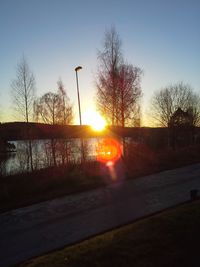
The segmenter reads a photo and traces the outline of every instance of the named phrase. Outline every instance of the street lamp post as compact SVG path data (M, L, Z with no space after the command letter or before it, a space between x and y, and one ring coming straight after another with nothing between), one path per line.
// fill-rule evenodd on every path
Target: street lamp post
M76 75L77 91L78 101L79 115L80 125L82 125L81 109L80 100L79 88L78 77L78 71L82 69L82 68L83 67L79 66L75 68ZM83 139L81 137L81 148L82 164L85 160L84 145Z
M82 68L83 67L79 66L75 68L76 76L77 89L78 103L79 111L79 115L80 125L82 125L81 111L80 98L79 90L78 75L78 71L82 69Z

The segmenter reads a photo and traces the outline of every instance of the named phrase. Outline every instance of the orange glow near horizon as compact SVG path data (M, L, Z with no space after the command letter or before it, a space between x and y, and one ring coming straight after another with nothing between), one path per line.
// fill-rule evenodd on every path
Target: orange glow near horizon
M109 138L105 138L107 139L104 139L98 144L96 152L97 154L97 160L101 162L105 163L109 166L116 162L120 158L122 154L122 150L121 149L120 144L117 140Z

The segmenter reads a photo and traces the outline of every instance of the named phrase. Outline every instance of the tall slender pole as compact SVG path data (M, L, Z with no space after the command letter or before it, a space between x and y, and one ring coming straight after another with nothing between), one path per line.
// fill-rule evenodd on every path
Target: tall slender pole
M76 76L77 90L78 101L79 115L80 125L82 125L81 111L80 98L79 89L78 74L78 70L81 70L82 68L83 67L79 66L75 68Z
M80 125L82 125L81 111L80 98L79 90L78 75L78 71L82 69L82 68L83 67L79 66L75 68L76 75L77 91L78 101L79 115ZM86 162L85 161L84 145L83 138L81 138L81 149L82 163Z

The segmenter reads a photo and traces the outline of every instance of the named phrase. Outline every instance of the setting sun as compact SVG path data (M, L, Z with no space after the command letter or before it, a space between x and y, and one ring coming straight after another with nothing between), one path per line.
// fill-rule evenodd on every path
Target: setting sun
M86 112L84 116L85 118L85 122L86 124L91 126L93 130L98 131L102 131L105 127L106 126L106 122L105 120L98 112L94 111L90 111Z

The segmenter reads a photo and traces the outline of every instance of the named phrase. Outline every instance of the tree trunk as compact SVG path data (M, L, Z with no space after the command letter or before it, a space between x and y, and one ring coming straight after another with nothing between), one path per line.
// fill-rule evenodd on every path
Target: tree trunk
M57 166L56 158L56 154L55 141L56 140L52 139L51 140L52 154L54 166Z

